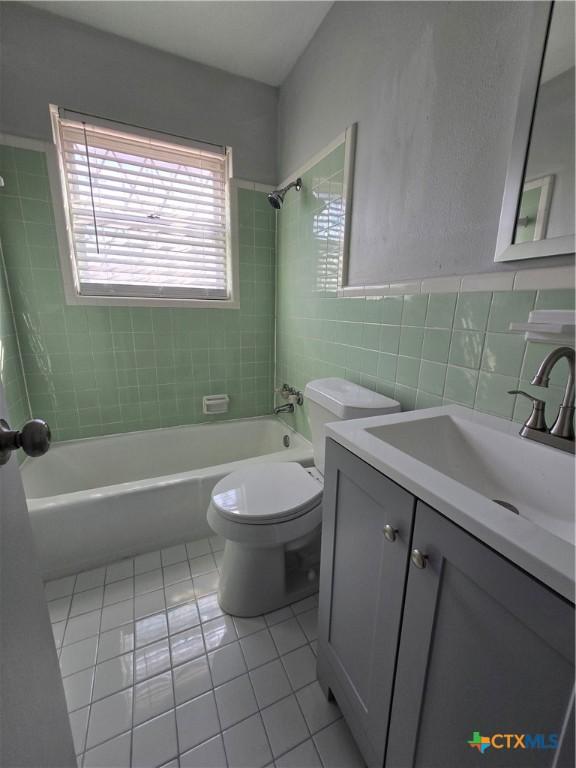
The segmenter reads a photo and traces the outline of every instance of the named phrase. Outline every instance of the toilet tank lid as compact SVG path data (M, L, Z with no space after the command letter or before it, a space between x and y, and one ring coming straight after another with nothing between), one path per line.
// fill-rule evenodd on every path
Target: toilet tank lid
M400 405L397 401L349 381L336 377L311 380L306 386L304 395L307 399L320 405L331 412L340 419L346 419L364 417L386 413L391 413L400 411Z

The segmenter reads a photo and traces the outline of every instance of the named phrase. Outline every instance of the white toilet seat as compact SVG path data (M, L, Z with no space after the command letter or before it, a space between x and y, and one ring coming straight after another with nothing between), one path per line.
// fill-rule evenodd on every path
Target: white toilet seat
M322 484L310 475L298 462L267 462L233 472L218 482L212 491L212 506L219 515L229 521L245 525L268 525L288 522L304 515L319 505L322 497Z

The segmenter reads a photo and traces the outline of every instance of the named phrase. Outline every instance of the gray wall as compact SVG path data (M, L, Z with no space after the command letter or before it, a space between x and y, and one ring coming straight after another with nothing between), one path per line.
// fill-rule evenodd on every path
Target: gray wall
M51 139L48 103L55 104L161 130L233 146L235 176L265 183L276 183L276 125L277 89L135 43L18 3L1 2L0 10L0 132L44 140Z
M357 121L358 132L351 240L350 284L384 283L407 279L569 263L569 257L494 265L493 260L508 155L511 143L532 4L500 2L433 3L423 2L336 2L279 92L279 176L284 179L348 125Z
M233 145L236 176L272 184L287 176L352 122L359 122L352 231L350 280L352 284L387 282L420 277L569 264L569 257L494 265L493 259L507 160L511 142L531 8L530 3L494 2L336 2L279 93L272 87L182 59L18 3L1 2L0 7L0 132L49 140L48 102L164 130ZM276 149L278 108L278 154Z

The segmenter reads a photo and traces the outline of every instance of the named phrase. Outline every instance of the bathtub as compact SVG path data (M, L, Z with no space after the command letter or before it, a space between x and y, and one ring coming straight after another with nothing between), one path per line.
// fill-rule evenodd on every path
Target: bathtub
M211 535L206 519L206 512L212 490L217 481L234 470L260 461L296 461L309 466L313 461L312 445L274 416L162 429L56 443L42 459L27 459L20 468L43 577L50 579L158 548Z

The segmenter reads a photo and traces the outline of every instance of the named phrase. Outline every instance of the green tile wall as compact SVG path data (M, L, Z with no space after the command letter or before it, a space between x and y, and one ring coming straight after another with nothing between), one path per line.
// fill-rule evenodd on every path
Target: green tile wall
M203 394L229 393L232 405L226 419L268 414L272 407L274 310L275 216L263 193L239 189L241 309L236 310L169 308L138 308L69 306L65 303L58 257L55 229L44 153L0 146L0 172L6 183L0 194L0 230L32 411L49 422L58 440L212 420L201 413Z
M30 416L27 399L24 377L18 347L2 253L0 247L0 379L2 383L8 414L8 420L13 429L19 428Z
M554 345L526 343L522 334L508 333L509 322L527 320L529 311L535 308L574 308L574 290L561 290L403 295L368 298L341 298L337 297L338 255L343 237L344 207L342 200L343 152L340 147L304 174L302 193L288 196L278 219L277 264L277 383L286 382L301 389L313 378L339 375L399 400L404 409L421 408L453 402L518 421L525 419L530 407L524 399L506 394L508 390L520 388L546 400L549 424L555 414L567 376L565 362L558 365L548 390L528 384L542 358ZM309 434L304 411L298 408L296 414L285 419L303 433Z
M303 389L309 379L326 376L342 376L398 399L405 410L453 402L516 420L524 419L529 407L523 399L507 395L507 390L520 387L549 401L549 420L561 398L567 370L559 365L547 391L528 384L538 364L552 345L525 343L522 336L507 332L509 321L525 319L532 308L573 308L574 290L415 295L340 299L337 294L340 255L344 230L343 175L343 145L304 174L302 192L289 194L277 221L263 194L239 189L241 310L97 307L67 306L64 300L44 153L0 146L0 172L6 183L0 194L0 233L14 309L14 326L7 301L7 285L0 280L0 337L2 345L2 378L13 423L18 424L28 418L26 387L33 413L50 421L57 440L205 421L201 406L202 395L226 392L232 397L228 419L259 415L271 412L274 357L274 281L277 268L276 323L276 378ZM286 419L305 435L309 432L302 408ZM22 351L23 371L19 366L16 330ZM278 252L275 258L275 225L278 229Z

